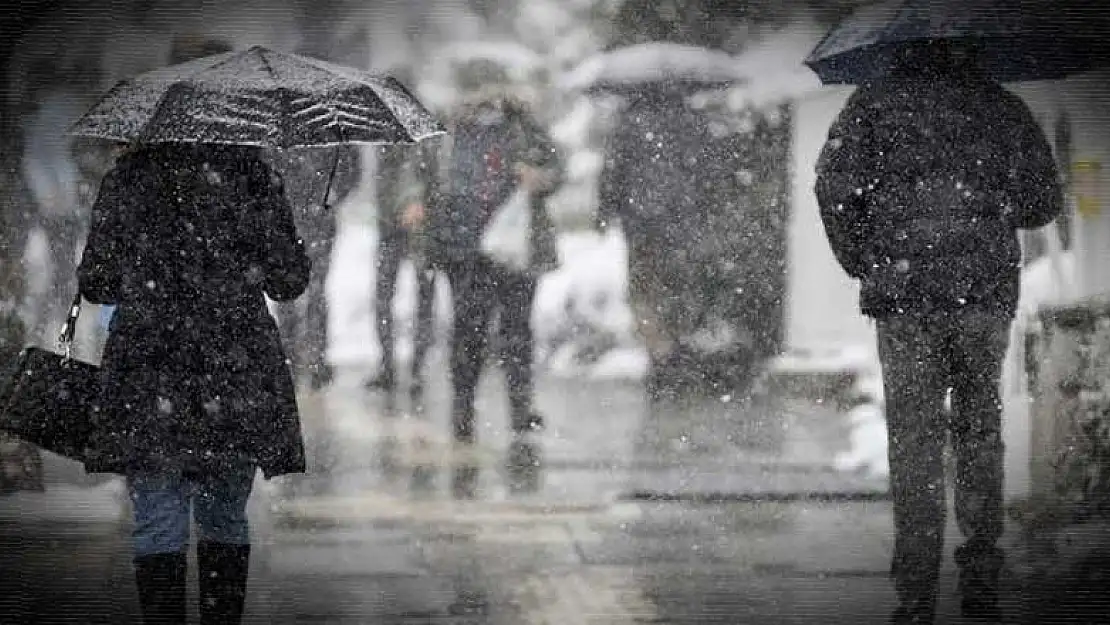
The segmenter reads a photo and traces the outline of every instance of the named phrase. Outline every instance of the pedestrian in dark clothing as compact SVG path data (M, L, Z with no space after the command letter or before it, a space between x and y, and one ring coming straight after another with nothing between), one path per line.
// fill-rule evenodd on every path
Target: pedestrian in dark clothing
M438 181L431 170L435 165L434 156L427 145L383 147L379 153L378 180L378 239L375 291L375 309L378 335L382 351L382 365L379 375L368 382L368 387L392 392L395 387L395 340L392 305L402 261L407 258L413 263L417 282L417 306L413 342L414 351L411 366L410 392L415 399L423 391L423 368L427 353L434 340L433 311L435 291L435 272L428 264L423 250L421 225L429 198L436 193L435 185Z
M1005 557L996 544L1003 528L1003 452L999 379L1018 297L1021 256L1017 230L1045 226L1061 212L1062 198L1052 151L1026 104L976 69L973 52L945 42L928 42L906 50L889 77L858 89L835 122L818 161L816 191L826 232L835 256L848 274L861 281L861 311L877 320L877 340L884 378L896 539L891 572L900 602L893 623L929 623L933 622L946 513L942 451L948 437L956 457L955 507L959 528L967 540L956 549L962 607L968 617L999 618L998 584ZM943 413L948 390L952 392L952 415Z
M351 146L342 146L324 150L307 150L279 153L273 165L285 180L296 181L287 191L298 231L304 239L312 270L305 296L298 301L280 302L276 307L280 326L293 366L296 382L306 381L311 389L319 389L330 383L333 377L333 370L327 359L329 339L328 326L329 312L327 285L335 240L338 228L336 207L356 188L360 167L357 149ZM324 197L328 173L334 164L336 172L329 189L329 197Z
M475 394L488 346L490 320L498 312L511 411L512 428L519 438L542 428L543 420L533 407L533 332L530 318L539 276L557 266L558 259L553 225L545 207L546 199L558 188L563 176L563 162L557 147L523 103L505 92L486 92L464 106L455 118L446 150L446 187L429 212L426 234L431 260L450 280L454 311L454 329L452 337L453 424L456 441L472 442L475 434ZM530 262L527 270L517 271L497 264L481 252L481 236L496 212L510 197L520 184L529 189L530 229Z
M693 109L687 101L695 91L662 85L647 86L625 109L606 147L606 161L599 183L598 227L603 231L617 218L628 244L629 295L636 318L636 328L647 349L650 363L646 383L648 395L654 399L693 381L703 373L698 353L689 345L691 337L711 323L721 283L742 284L721 267L726 260L736 265L734 253L723 253L718 240L724 241L720 220L713 215L728 205L719 198L728 188L728 180L736 178L735 156L718 147L723 141L712 134L710 116ZM726 309L723 321L733 324L740 315ZM702 242L692 247L691 240Z
M257 468L266 478L305 471L305 456L293 383L276 326L262 295L289 301L305 291L311 267L278 176L251 149L207 146L148 146L125 154L104 180L92 210L91 233L78 269L79 290L87 301L116 306L103 356L100 410L87 470L126 475L134 516L133 542L137 585L145 623L185 623L186 554L191 512L200 533L197 548L201 623L239 623L242 614L250 552L250 540L245 510Z

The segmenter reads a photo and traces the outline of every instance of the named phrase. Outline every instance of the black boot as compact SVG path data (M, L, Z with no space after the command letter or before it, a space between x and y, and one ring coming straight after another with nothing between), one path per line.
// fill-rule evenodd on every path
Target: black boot
M1003 617L999 603L999 581L1005 560L1004 553L996 547L978 547L968 543L957 548L954 555L959 569L958 589L960 594L962 617L990 621L999 621Z
M186 584L187 562L185 553L164 553L135 557L134 562L136 582L144 625L186 625Z
M205 541L200 541L197 546L200 621L202 625L238 625L242 617L245 599L249 565L250 545L236 545Z
M938 580L936 575L925 575L914 578L908 577L895 580L896 593L898 597L898 607L892 615L889 622L893 625L930 625L934 623L938 591Z
M393 366L385 365L377 375L366 382L364 386L367 390L378 391L382 391L390 393L394 391L396 384Z

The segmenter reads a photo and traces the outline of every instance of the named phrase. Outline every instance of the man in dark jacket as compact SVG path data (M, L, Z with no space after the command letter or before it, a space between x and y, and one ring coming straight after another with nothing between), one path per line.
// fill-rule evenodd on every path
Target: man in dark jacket
M1017 229L1040 227L1052 221L1063 207L1052 151L1026 104L978 70L972 50L944 42L927 42L906 49L889 77L858 89L834 124L817 165L816 191L827 236L837 259L848 274L861 281L861 311L877 320L878 349L884 376L896 542L891 572L900 602L893 623L932 623L946 516L942 450L949 436L956 457L955 506L958 524L967 541L956 549L963 612L969 617L999 618L997 588L1004 561L996 542L1003 529L1002 502L1003 452L999 382L1019 290L1020 250ZM952 414L945 414L944 405L950 389Z
M429 213L426 234L431 260L450 280L454 310L454 329L452 337L453 423L455 440L470 443L475 437L475 394L488 346L488 326L495 312L499 312L500 334L505 346L505 362L513 429L519 440L542 427L542 419L533 408L533 338L531 314L539 276L557 266L557 253L553 226L545 207L545 200L558 188L563 176L562 159L554 143L522 102L500 89L488 89L463 106L454 120L450 141L445 147L445 187ZM499 209L520 184L530 192L530 261L528 269L519 271L500 266L481 252L481 235Z
M382 364L379 374L368 382L367 387L392 392L395 387L395 342L392 305L402 261L407 257L414 265L417 283L417 306L413 340L410 391L415 400L423 390L423 364L434 337L433 316L435 273L426 263L421 243L421 224L429 197L435 194L436 178L431 175L435 162L432 152L437 144L401 145L383 147L379 152L377 178L378 238L375 289L375 309L378 335L382 351Z

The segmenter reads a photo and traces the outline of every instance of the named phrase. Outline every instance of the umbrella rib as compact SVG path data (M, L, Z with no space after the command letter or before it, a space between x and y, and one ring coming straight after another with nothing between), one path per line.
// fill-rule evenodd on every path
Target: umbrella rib
M271 78L277 80L277 74L269 61L266 57L265 51L261 49L258 49L258 54L259 58L262 63L264 68L267 72Z

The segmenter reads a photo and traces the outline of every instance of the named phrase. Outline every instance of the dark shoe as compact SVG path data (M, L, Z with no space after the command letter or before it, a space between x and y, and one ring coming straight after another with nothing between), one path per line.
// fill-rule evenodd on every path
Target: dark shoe
M309 367L310 377L309 382L311 390L317 391L329 385L332 381L334 377L332 367L325 363L319 363Z
M1005 561L1004 553L996 547L977 548L966 543L955 550L955 559L959 569L958 589L961 599L961 613L966 618L999 622L1003 617L999 602L999 580Z
M452 417L452 422L453 438L456 443L472 444L476 441L475 422L475 417L472 411L460 411L456 410Z
M542 432L545 427L545 421L543 416L532 410L526 410L522 417L513 417L513 427L514 435L520 437Z
M470 464L462 464L454 467L452 474L452 495L455 499L462 500L470 500L476 498L479 483L480 473L480 467Z
M200 541L197 546L199 605L200 621L202 625L237 625L241 622L245 600L251 547L247 545L236 545L205 541Z
M145 625L186 625L186 584L187 562L185 553L165 553L135 557L134 562L135 574L140 606Z
M896 580L895 585L898 598L898 606L890 618L891 625L932 625L934 621L937 601L937 580L933 577L928 577L924 579L913 580L909 579Z
M931 602L927 605L912 604L908 605L900 605L892 615L889 621L890 625L932 625L934 622L934 609Z
M516 435L510 444L507 456L506 466L510 491L514 493L534 493L540 489L542 474L542 449L538 441L534 440L532 436L522 435Z
M395 389L395 378L394 373L390 370L384 370L376 376L367 381L364 386L368 390L377 390L391 392Z
M425 386L423 376L419 373L414 371L412 375L409 390L411 401L415 404L423 403Z

